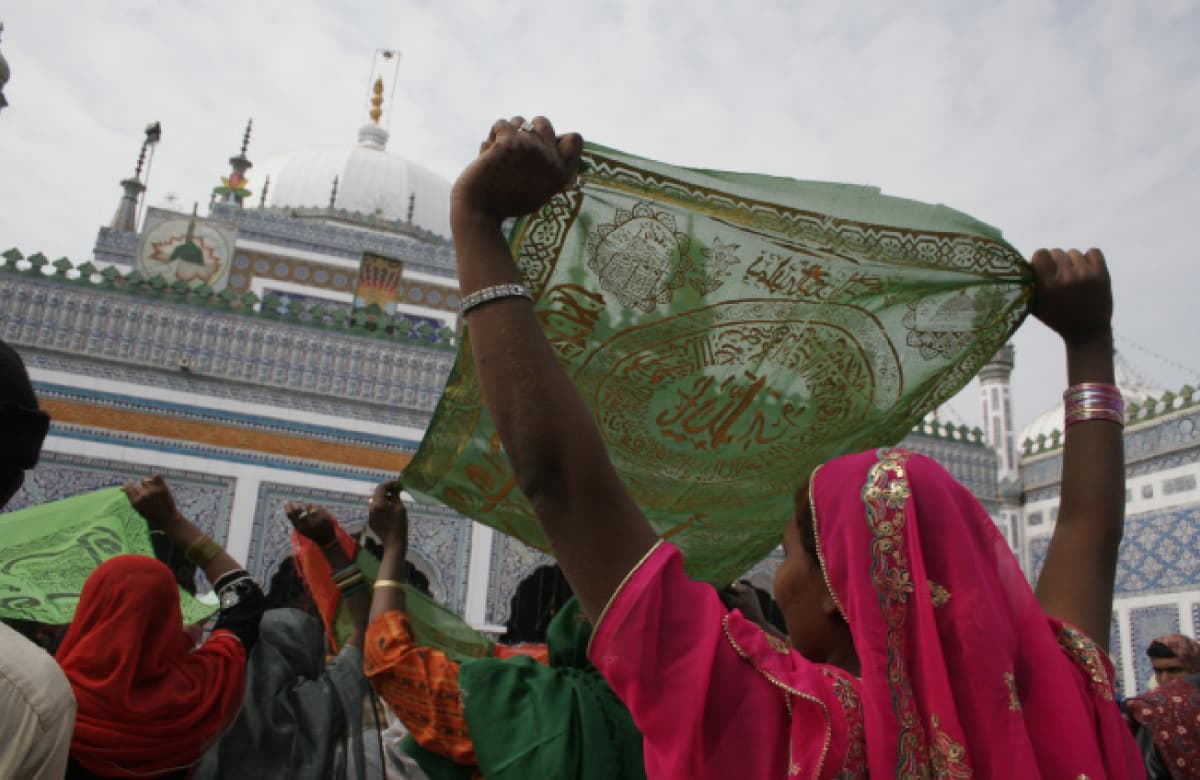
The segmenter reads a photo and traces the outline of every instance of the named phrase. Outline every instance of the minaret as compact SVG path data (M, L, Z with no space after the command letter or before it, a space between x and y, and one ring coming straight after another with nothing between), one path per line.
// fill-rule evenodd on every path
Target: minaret
M214 188L213 192L225 202L232 202L239 206L243 204L244 200L252 194L245 186L248 182L245 173L252 167L252 163L246 156L252 128L252 117L248 122L244 133L240 150L237 156L229 158L229 163L232 169L230 175L221 179L222 185Z
M0 56L0 111L9 104L3 94L3 89L5 85L9 80L10 76L10 69L7 62L1 53ZM4 25L0 21L0 33L3 33Z
M1006 344L979 372L981 395L983 428L986 442L997 454L998 497L1000 508L996 521L1019 560L1024 563L1024 529L1021 504L1022 490L1019 480L1019 465L1014 444L1010 382L1015 360L1015 353L1012 344Z
M146 188L141 179L142 172L146 161L147 153L161 140L161 124L156 122L146 127L144 139L135 168L135 176L121 181L124 192L110 225L111 230L125 232L137 232L138 200Z
M1001 482L1007 480L1016 481L1018 477L1018 466L1013 438L1010 386L1011 375L1014 364L1014 347L1007 343L980 371L979 376L982 405L982 425L986 442L998 455L998 477Z

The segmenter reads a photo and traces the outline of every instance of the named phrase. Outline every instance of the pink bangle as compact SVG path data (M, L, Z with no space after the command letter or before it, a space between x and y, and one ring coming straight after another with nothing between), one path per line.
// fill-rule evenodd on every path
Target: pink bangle
M1119 388L1111 384L1087 382L1071 386L1063 394L1065 410L1064 421L1066 429L1077 423L1095 420L1102 420L1114 423L1123 427L1125 423L1124 402Z

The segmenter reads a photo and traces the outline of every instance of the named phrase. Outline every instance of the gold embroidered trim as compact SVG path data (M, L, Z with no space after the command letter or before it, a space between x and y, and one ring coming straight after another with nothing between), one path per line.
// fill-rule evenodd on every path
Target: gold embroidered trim
M848 620L840 599L832 585L828 572L820 537L820 525L817 514L816 504L813 494L813 490L818 474L822 468L823 464L816 467L810 476L808 484L809 507L812 517L812 524L818 561L826 587L832 598L836 607L844 620Z
M1022 709L1016 686L1015 674L1012 672L1006 672L1003 676L1005 683L1009 690L1009 710L1015 712L1020 712Z
M770 683L786 693L816 704L821 708L825 725L825 736L819 761L813 777L819 778L830 747L832 735L832 728L830 716L826 705L821 699L810 694L802 692L795 688L779 680L754 662L750 656L735 640L728 626L728 613L722 618L722 627L727 640L736 653ZM797 775L801 769L789 754L789 775ZM784 699L790 715L791 709L790 700ZM789 734L789 752L791 742Z
M955 780L966 780L972 777L972 770L967 762L965 748L960 744L956 742L945 732L941 728L937 714L931 714L931 729L933 736L931 747L931 757L935 778L951 778Z
M932 580L928 580L928 584L931 592L931 601L935 609L945 605L952 597L952 594L945 588Z
M664 539L658 539L651 547L624 577L610 596L602 611L595 622L592 635L589 639L585 653L590 656L592 642L599 633L601 624L615 601L629 581L659 547L663 543Z
M1080 630L1063 622L1057 637L1060 645L1072 654L1077 663L1085 670L1094 693L1106 700L1114 700L1113 685L1103 664L1101 652L1096 644Z

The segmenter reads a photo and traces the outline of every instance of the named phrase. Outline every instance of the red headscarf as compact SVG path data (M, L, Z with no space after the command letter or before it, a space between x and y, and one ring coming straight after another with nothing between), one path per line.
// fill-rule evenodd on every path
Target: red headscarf
M1141 724L1151 736L1163 762L1174 778L1200 778L1200 680L1191 677L1172 680L1147 694L1127 700L1126 710L1130 718Z
M870 776L906 778L1121 778L1145 776L1138 752L1112 697L1112 670L1103 654L1078 631L1046 618L1004 538L976 499L932 459L900 450L878 450L834 459L814 473L810 489L822 569L850 629L861 666L861 695Z
M1158 643L1166 646L1181 663L1189 674L1200 673L1200 642L1182 634L1170 634L1154 638L1150 644Z
M239 640L230 632L218 631L199 649L193 651L191 639L184 633L176 582L169 568L152 557L125 554L105 561L87 579L72 623L56 656L72 687L77 703L76 725L71 745L71 757L92 773L108 777L151 777L191 766L237 714L243 695L246 654Z

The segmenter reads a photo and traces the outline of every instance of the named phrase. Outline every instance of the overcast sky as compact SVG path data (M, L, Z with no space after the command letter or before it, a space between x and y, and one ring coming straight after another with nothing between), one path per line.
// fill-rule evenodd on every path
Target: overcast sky
M565 2L439 0L435 2L73 2L6 0L0 48L13 70L0 127L0 246L86 260L98 226L109 221L119 199L119 180L131 174L145 123L159 119L165 128L149 180L149 204L206 202L251 115L256 123L248 157L259 161L301 146L350 144L366 115L368 76L376 47L404 52L390 113L390 147L453 180L495 117L539 113L600 143L677 164L876 185L887 193L948 204L996 226L1027 256L1040 245L1104 248L1116 281L1118 346L1147 380L1169 390L1200 381L1196 308L1200 254L1186 232L1200 222L1200 0L945 3L641 1ZM1045 328L1029 322L1016 337L1015 412L1018 428L1056 402L1066 380L1060 346ZM974 385L951 404L953 417L978 424Z

